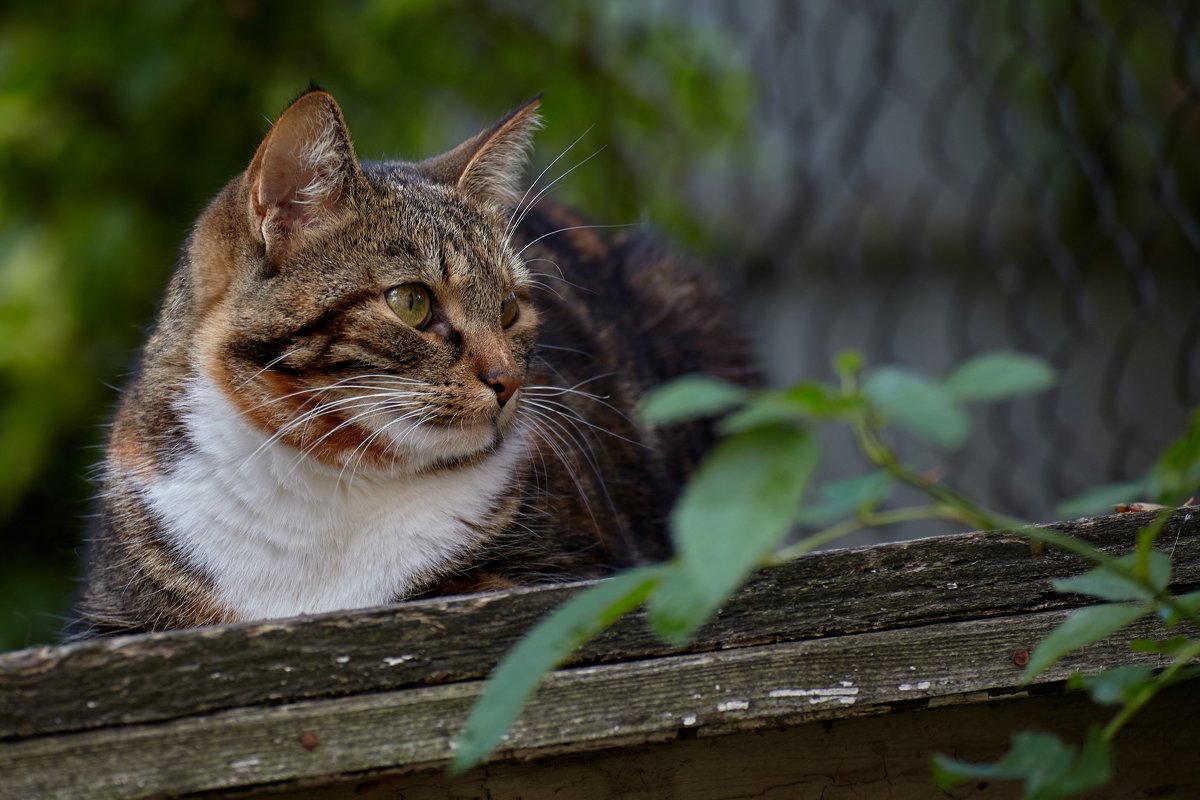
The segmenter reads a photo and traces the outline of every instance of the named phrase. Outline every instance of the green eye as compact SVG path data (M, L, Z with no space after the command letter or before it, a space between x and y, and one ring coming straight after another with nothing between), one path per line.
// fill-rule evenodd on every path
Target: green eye
M415 328L422 329L428 324L431 318L432 297L428 288L421 284L410 283L400 285L389 290L385 294L385 300L394 312L401 320Z
M503 327L507 328L515 322L519 314L519 306L515 292L511 292L503 299L501 307L501 323Z

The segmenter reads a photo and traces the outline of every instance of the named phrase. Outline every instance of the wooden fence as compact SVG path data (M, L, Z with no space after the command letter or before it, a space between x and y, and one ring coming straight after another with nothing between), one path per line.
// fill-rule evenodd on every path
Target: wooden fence
M671 648L651 636L639 614L624 620L549 677L489 763L455 779L443 775L455 734L497 659L537 620L580 588L566 585L424 601L378 609L35 648L0 656L0 797L132 798L187 795L328 798L689 798L1019 797L1015 784L972 784L946 794L931 787L928 758L939 751L974 760L992 759L1004 750L1013 729L1048 729L1075 736L1107 713L1062 687L1070 673L1156 660L1116 642L1101 643L1065 660L1027 687L1018 683L1023 664L1037 641L1087 598L1056 594L1049 579L1082 572L1081 559L1052 551L1039 553L1014 535L968 534L817 554L757 575L689 645ZM1096 797L1200 797L1200 681L1192 680L1155 701L1117 741L1117 781ZM1175 560L1174 587L1200 588L1200 511L1178 511L1161 539ZM1054 525L1114 553L1128 552L1147 514L1128 514ZM1154 620L1139 624L1142 634L1155 635Z

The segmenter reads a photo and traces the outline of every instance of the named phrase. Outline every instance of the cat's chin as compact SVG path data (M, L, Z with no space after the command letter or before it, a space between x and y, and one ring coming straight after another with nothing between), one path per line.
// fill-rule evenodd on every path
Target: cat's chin
M517 403L511 401L496 415L482 417L475 421L465 420L451 424L416 423L399 430L389 426L387 430L393 446L406 455L405 460L411 469L423 470L433 466L451 465L483 456L498 449L503 440L514 431Z

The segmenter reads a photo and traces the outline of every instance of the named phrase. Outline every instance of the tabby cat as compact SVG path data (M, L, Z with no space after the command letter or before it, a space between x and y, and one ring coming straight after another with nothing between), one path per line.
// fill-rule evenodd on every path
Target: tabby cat
M337 103L315 87L295 100L272 127L247 169L220 192L196 221L112 428L73 630L76 637L279 617L383 604L407 598L595 576L669 555L666 518L676 493L708 442L703 426L656 429L639 422L635 409L648 388L677 375L700 372L742 381L747 363L717 293L678 255L635 233L605 237L572 213L518 190L532 136L540 124L536 99L442 156L416 163L358 161Z

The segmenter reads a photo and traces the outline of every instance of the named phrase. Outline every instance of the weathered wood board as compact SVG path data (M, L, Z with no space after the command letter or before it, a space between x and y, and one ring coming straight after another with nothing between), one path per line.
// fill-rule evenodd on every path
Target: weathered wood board
M498 762L455 778L432 772L373 776L271 792L267 796L279 800L456 800L467 798L520 798L524 800L595 800L599 798L717 800L736 798L851 800L948 800L1015 800L1021 796L1019 784L1012 782L974 782L944 793L931 787L930 760L938 752L980 762L995 760L1008 746L1010 731L1033 728L1052 731L1069 738L1106 719L1105 712L1078 694L1069 694L982 702L708 737L683 738L668 742L526 761ZM1189 757L1186 743L1200 740L1200 720L1180 722L1178 708L1200 708L1200 684L1173 689L1145 710L1117 740L1114 781L1102 791L1086 794L1081 800L1122 800L1200 797L1200 758ZM209 796L238 797L241 791Z
M528 764L550 762L579 798L610 796L579 769L578 782L564 771L584 762L641 764L647 758L674 764L673 748L735 755L763 735L803 743L831 724L867 726L881 752L928 753L903 740L901 717L926 718L935 706L965 733L1000 699L1043 695L1000 705L1024 704L1035 723L1061 713L1060 681L1076 669L1092 672L1121 663L1156 663L1117 644L1101 643L1063 663L1028 688L1018 686L1021 655L1085 598L1056 595L1049 580L1086 568L1075 556L1037 551L1014 536L970 534L812 555L757 576L689 646L673 649L650 636L636 615L615 627L549 678L488 768L448 783L439 772L451 755L451 740L494 663L531 623L580 587L562 586L417 602L389 608L266 623L208 628L20 651L0 657L0 797L145 797L216 792L300 791L359 792L403 785L387 797L534 797L551 783ZM1183 510L1174 517L1161 539L1175 561L1174 585L1184 590L1200 586L1200 512ZM1128 551L1147 515L1121 515L1054 526L1116 553ZM780 751L781 764L762 773L788 776L782 787L817 786L829 770L817 755ZM754 794L731 786L728 794L665 790L661 774L638 796L730 797ZM1195 759L1181 758L1179 785L1195 785ZM1163 710L1176 726L1200 724L1178 707ZM1196 702L1200 690L1184 685L1179 696ZM982 723L994 745L1000 725ZM809 778L794 768L812 760ZM839 796L834 781L825 796ZM1141 626L1153 636L1155 621Z

